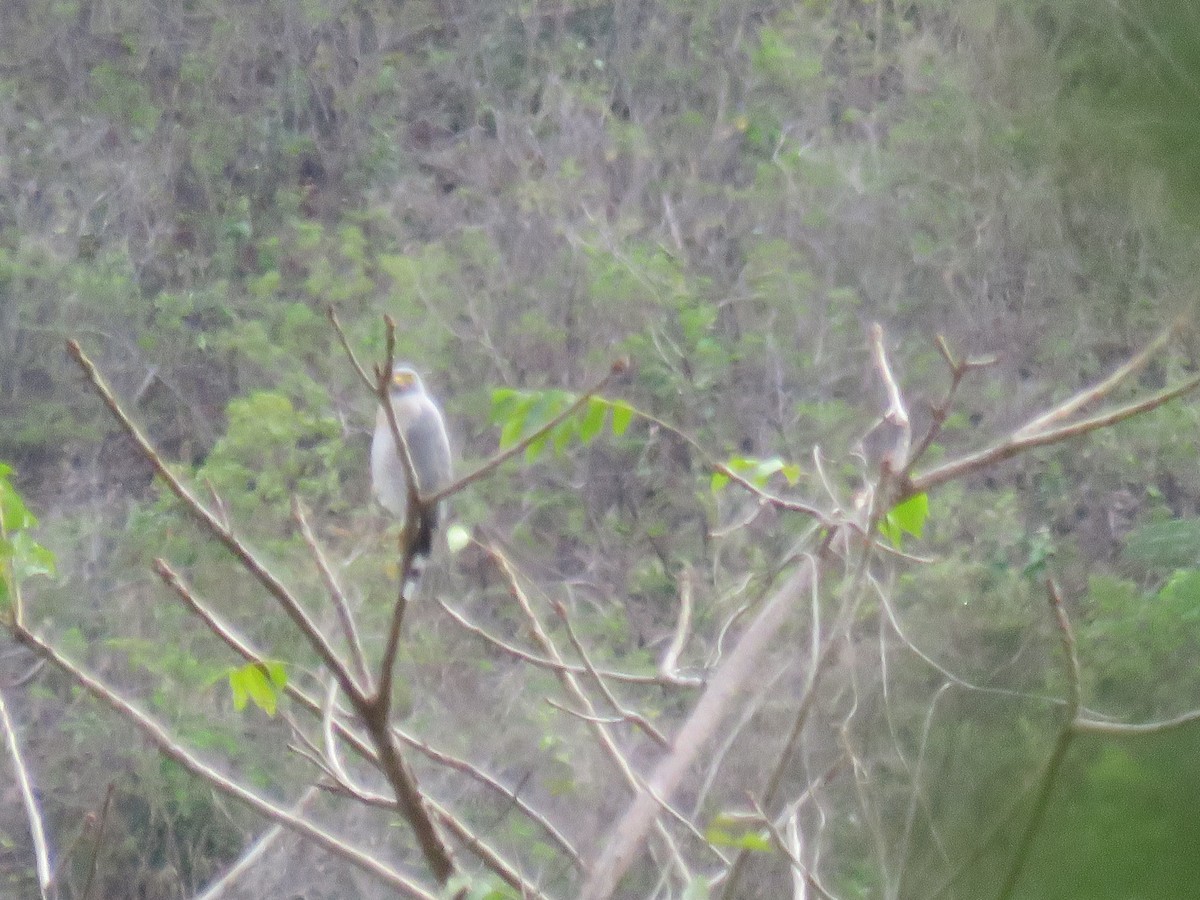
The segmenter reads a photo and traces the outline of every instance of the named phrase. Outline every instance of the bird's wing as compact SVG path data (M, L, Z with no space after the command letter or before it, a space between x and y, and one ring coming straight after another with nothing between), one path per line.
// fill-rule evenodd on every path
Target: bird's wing
M443 418L435 404L426 397L404 431L422 494L427 494L437 491L449 484L451 479L451 456L448 438Z

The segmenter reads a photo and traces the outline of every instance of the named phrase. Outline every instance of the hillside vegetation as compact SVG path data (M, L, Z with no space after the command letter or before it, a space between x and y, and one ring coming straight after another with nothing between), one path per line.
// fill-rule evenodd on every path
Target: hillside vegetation
M911 417L913 443L937 426L914 475L988 445L1111 374L1168 328L1152 355L1074 420L1181 385L1195 374L1198 14L1189 4L966 0L653 0L469 3L456 0L5 0L0 5L0 462L0 498L20 496L39 523L0 521L4 567L36 541L56 563L7 567L0 615L46 640L224 772L287 807L320 779L327 667L259 584L170 492L64 348L74 338L167 463L334 636L340 621L292 506L298 498L375 661L384 653L399 574L395 526L371 503L367 458L377 403L351 366L328 311L366 365L386 358L385 313L395 321L395 357L413 363L446 412L460 475L544 424L612 373L579 414L448 500L450 526L404 619L391 719L415 742L404 750L417 782L549 897L579 896L637 792L628 770L648 779L761 609L808 564L813 572L678 785L614 897L1187 898L1200 892L1198 727L1184 721L1143 733L1102 725L1164 722L1200 707L1200 408L1189 394L1110 427L1017 454L921 492L889 479L889 371ZM0 690L44 817L59 897L193 898L227 871L272 823L163 755L59 666L43 666L15 627L0 638ZM521 896L467 840L456 839L456 881L438 878L376 767L344 747L344 764L385 801L362 807L330 790L309 797L304 814L443 896ZM223 897L383 897L395 893L360 866L285 835ZM280 683L230 691L243 666L155 574L159 558L269 661ZM39 896L26 802L0 788L0 894ZM576 670L590 714L542 643L534 619ZM282 679L318 698L315 719L281 691ZM967 360L954 399L940 408L956 362ZM589 680L589 668L639 677Z

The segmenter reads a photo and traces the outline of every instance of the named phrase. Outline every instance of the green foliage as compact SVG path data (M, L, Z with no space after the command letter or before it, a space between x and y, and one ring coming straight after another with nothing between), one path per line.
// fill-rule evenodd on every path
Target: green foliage
M879 531L897 548L901 547L904 533L920 539L929 515L929 503L927 494L921 493L910 497L892 508L879 523Z
M306 502L334 512L346 510L348 503L342 492L341 467L349 465L344 448L335 440L340 434L337 422L326 415L309 413L295 407L289 398L277 392L260 391L229 402L227 428L195 475L198 479L210 482L220 496L228 496L231 510L256 520L260 525L273 521L280 530L293 494L304 497Z
M765 489L773 476L777 474L782 475L788 485L795 485L799 478L802 470L797 464L784 462L781 458L759 459L739 456L729 457L724 465L731 472L745 479L758 488ZM710 479L710 488L713 493L717 493L730 482L730 476L721 470L714 471Z
M37 521L12 483L13 468L0 461L0 614L7 614L19 596L20 585L28 578L38 576L53 576L55 572L55 555L32 538L29 531L37 526Z
M1194 10L1180 5L1004 2L568 4L552 24L523 4L482 4L447 28L434 4L190 2L181 18L134 0L118 4L7 4L1 21L1 122L11 140L0 173L0 455L18 461L57 550L62 581L39 581L38 610L73 655L119 675L195 746L217 750L261 778L254 754L277 761L278 735L249 728L201 689L223 667L143 575L149 558L166 555L226 615L292 667L305 658L300 640L167 499L154 503L148 477L60 352L63 337L78 335L171 464L212 485L233 522L309 600L324 595L287 516L291 496L301 495L347 584L360 591L368 643L383 632L390 559L366 510L365 445L372 411L326 325L322 307L335 302L352 345L371 361L381 356L381 311L397 318L397 352L432 373L464 461L490 452L519 442L578 398L557 389L623 353L635 362L621 401L596 398L525 450L528 463L587 447L587 467L513 467L453 498L443 590L501 630L523 628L468 544L476 525L512 548L545 594L571 591L579 633L611 667L648 672L675 620L679 565L708 574L697 594L696 622L728 621L796 537L764 514L747 528L721 533L727 475L700 473L696 450L661 428L631 426L643 412L682 428L729 469L762 488L797 484L808 449L819 446L837 493L861 474L848 452L876 411L862 324L883 321L916 410L944 383L931 335L945 332L955 350L1002 357L986 378L969 377L931 459L958 451L1101 372L1190 298L1196 267L1192 236L1163 213L1195 211ZM936 519L922 505L889 510L880 530L892 543L918 536L935 561L898 576L894 611L928 658L988 686L1034 694L1063 687L1040 582L1049 573L1088 591L1069 600L1092 700L1152 716L1195 694L1198 539L1187 513L1198 506L1197 405L1181 403L1049 460L1015 461L969 487L942 489ZM983 779L1010 785L1034 768L1051 722L977 702L929 701L930 670L901 647L888 658L887 737L869 731L865 769L905 802L918 787L885 773L930 771L934 841L974 830L988 798L965 787ZM529 788L606 816L606 788L561 717L522 707L553 687L450 636L428 610L414 609L405 674L423 727L469 752L472 727L488 727L496 759L532 759L544 733L550 758ZM105 895L163 892L127 877L185 855L198 872L237 856L241 836L177 770L144 779L147 803L126 834L130 858ZM1138 851L1162 853L1136 795L1187 771L1131 757L1099 759L1094 783L1124 786L1088 797L1068 833L1128 822ZM891 890L860 825L842 815L829 833L840 896L875 896ZM16 507L4 511L0 590L50 570L55 558L31 539ZM131 767L128 747L73 706L60 744L90 748L62 765ZM729 768L751 773L774 745L772 709L763 709ZM498 828L544 872L546 846L497 809ZM274 682L232 685L236 701L274 704ZM1124 538L1112 497L1129 493L1137 526ZM910 814L883 799L872 827L881 833ZM726 839L759 851L762 834L730 827ZM1144 373L1144 387L1187 375L1171 365ZM655 697L645 703L671 720L686 700ZM688 648L698 661L720 656L697 632Z
M1162 194L1183 217L1195 222L1195 200L1200 194L1198 143L1194 117L1189 114L1200 69L1197 38L1200 34L1200 19L1194 6L1184 0L1135 0L1131 3L1098 11L1087 3L1039 4L1039 14L1059 38L1056 48L1066 77L1061 106L1081 140L1071 155L1096 154L1116 173L1144 172L1149 165L1166 178L1167 190Z
M1147 522L1134 529L1126 538L1122 553L1125 558L1138 566L1153 570L1168 570L1189 566L1200 565L1200 518L1180 518L1168 520Z
M717 846L762 853L771 853L776 852L769 835L763 828L747 828L745 823L734 817L722 814L714 817L709 823L704 832L706 840Z
M232 694L234 706L239 712L244 710L248 701L252 701L269 716L274 716L280 696L287 683L286 668L282 662L269 660L261 664L253 663L230 669L227 675Z
M463 898L463 900L515 900L521 896L510 886L502 882L494 876L472 878L465 874L459 874L450 879L441 889L439 896L448 900L455 898Z
M500 449L510 447L542 428L569 409L578 399L577 395L561 390L521 391L507 387L492 391L491 422L501 428ZM591 443L608 423L613 435L619 437L626 432L636 412L629 403L592 395L576 414L565 419L534 440L525 448L526 463L533 463L549 444L560 455L575 439L584 444Z

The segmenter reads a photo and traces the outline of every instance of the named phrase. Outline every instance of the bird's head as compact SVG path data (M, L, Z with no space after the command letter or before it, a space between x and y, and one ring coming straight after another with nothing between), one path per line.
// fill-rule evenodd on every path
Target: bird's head
M410 395L419 394L423 391L423 386L419 375L411 366L405 363L395 364L393 369L390 387L390 393L393 398L397 398Z

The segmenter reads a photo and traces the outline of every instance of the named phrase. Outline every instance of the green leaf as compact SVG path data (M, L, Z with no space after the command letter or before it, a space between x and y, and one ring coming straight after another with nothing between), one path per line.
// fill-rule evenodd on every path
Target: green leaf
M470 543L471 537L470 529L458 524L448 527L446 534L447 544L451 554L456 554L462 550Z
M613 434L620 437L627 429L632 420L634 411L633 407L626 403L619 401L612 402L612 414L611 425Z
M537 395L526 393L513 392L511 399L502 402L503 412L506 416L497 420L502 426L500 446L502 448L514 445L525 431L535 404L538 399Z
M889 515L879 522L878 528L881 534L885 536L894 547L899 548L902 546L903 534L900 528L892 522Z
M567 446L579 431L579 424L572 418L561 423L553 429L550 435L554 451L556 455L561 455Z
M10 531L33 527L37 524L36 518L31 514L20 496L12 486L5 473L0 479L0 528Z
M596 397L589 398L587 409L579 426L579 435L582 443L590 443L602 429L610 407L606 401Z
M712 474L710 481L710 488L713 493L717 493L728 484L730 480L729 476L721 472L717 471Z
M1181 620L1188 621L1200 617L1200 570L1191 569L1176 572L1168 581L1159 592L1158 599L1176 613Z
M739 834L735 834L716 824L708 826L705 832L705 838L711 843L717 846L724 846L756 852L771 852L773 848L766 832L750 831Z
M550 438L550 433L545 433L533 441L526 447L525 454L525 459L527 463L532 463L540 456Z
M1200 563L1200 518L1181 518L1164 521L1150 522L1136 528L1127 536L1122 555L1128 560L1139 563L1147 568L1167 570L1194 566Z
M19 582L36 575L51 576L55 575L55 555L51 551L37 543L27 532L21 531L14 535L11 541L11 565L14 576ZM5 554L0 549L0 559Z
M920 539L923 532L923 527L929 513L928 494L922 493L913 496L892 508L880 525L880 530L891 542L894 546L900 547L903 532Z
M245 681L244 669L235 669L229 671L228 678L233 698L235 710L240 712L245 709L249 696Z
M275 661L267 661L262 664L250 663L229 672L229 681L232 692L235 709L241 711L245 709L248 700L252 700L256 705L270 716L274 716L277 706L279 693L287 684L286 670L282 663Z
M502 424L509 419L520 397L520 393L514 389L508 388L498 388L493 390L491 395L492 405L490 416L492 424Z

